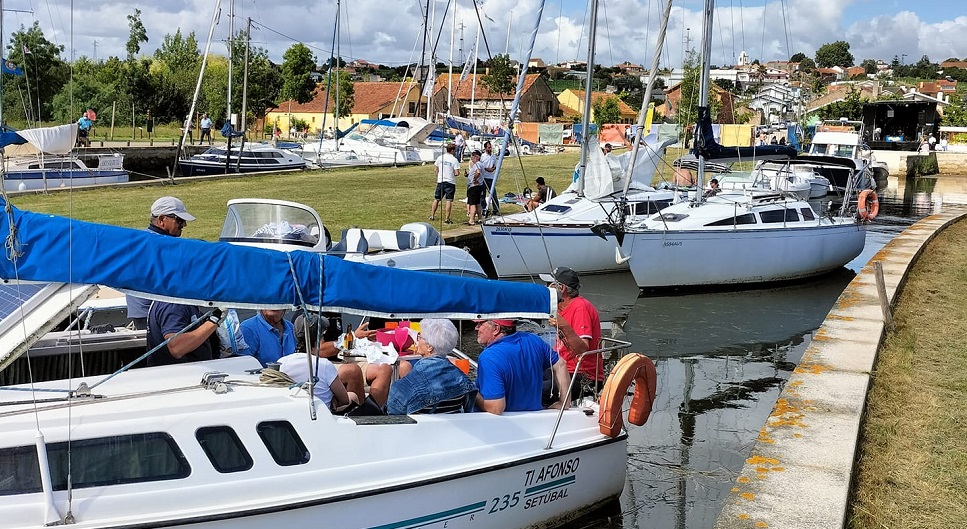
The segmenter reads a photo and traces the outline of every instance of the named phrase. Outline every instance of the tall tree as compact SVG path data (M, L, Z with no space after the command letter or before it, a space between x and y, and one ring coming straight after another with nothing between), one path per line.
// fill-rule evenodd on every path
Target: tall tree
M267 108L274 105L278 99L283 83L283 77L279 68L268 60L268 52L263 47L250 47L249 51L247 104L248 122L252 122L252 118L259 118L263 117ZM246 38L244 30L240 30L237 37L233 41L232 59L233 63L233 99L238 105L235 110L240 110L244 82ZM223 97L221 107L225 108Z
M508 54L497 54L486 63L489 69L488 73L481 77L481 81L490 91L500 95L509 95L515 88L514 82L515 70L512 66Z
M877 61L873 59L864 59L860 64L864 69L866 74L876 74L878 70L877 67Z
M140 51L141 44L148 42L147 32L141 20L141 10L136 8L133 15L127 15L127 19L129 27L129 37L126 44L126 50L129 60L135 57Z
M12 123L31 124L38 120L47 122L53 118L53 98L68 82L70 73L68 65L60 58L65 46L54 44L46 39L37 21L29 29L21 25L20 29L11 35L7 55L8 59L21 66L26 75L6 79L3 88L3 119ZM72 121L78 118L73 116Z
M815 62L818 67L823 68L827 68L837 66L845 68L850 67L854 65L854 56L849 52L850 44L845 41L836 41L836 42L824 44L817 51L815 57Z
M283 83L281 97L286 100L291 99L301 103L306 103L312 100L316 84L310 76L315 67L316 61L308 47L301 43L297 43L288 48L283 56L282 73Z
M805 53L799 52L790 57L789 61L797 63L808 57L804 54Z

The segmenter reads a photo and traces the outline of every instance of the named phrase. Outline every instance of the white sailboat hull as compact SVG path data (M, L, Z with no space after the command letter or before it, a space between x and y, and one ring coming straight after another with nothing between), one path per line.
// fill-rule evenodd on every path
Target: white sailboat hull
M834 224L768 229L717 229L680 231L672 230L652 230L632 231L626 234L621 250L623 255L630 258L631 271L639 288L761 283L797 279L821 274L843 266L858 255L865 245L865 228L850 219L844 219Z
M27 471L38 428L45 434L54 476L53 504L60 519L67 512L68 492L55 484L64 482L64 450L55 446L71 439L74 482L70 507L76 529L187 527L200 529L290 527L387 528L391 527L504 528L544 527L564 522L621 493L626 469L626 434L613 439L599 433L597 414L574 408L565 412L551 450L544 450L559 414L556 410L510 413L500 416L483 413L371 417L360 421L331 415L317 400L317 420L311 420L307 394L282 387L257 387L258 376L244 372L261 366L253 358L239 358L136 370L124 373L93 391L102 397L68 407L62 403L41 403L36 412L22 393L12 397L1 420L0 454L8 455L3 467L11 470L16 452L24 455L16 475L8 474L25 491L12 493L8 482L0 499L0 517L9 528L43 527L45 520L45 500ZM211 428L231 429L251 459L251 465L227 472L217 472L207 453L224 450L224 445L200 443L198 432ZM281 465L266 438L281 439L280 433L265 434L264 425L287 423L305 448L284 455L301 461ZM173 460L152 444L153 459L129 457L127 446L138 446L138 435L161 435L182 457ZM154 480L125 477L121 483L98 483L102 476L135 476L167 471L180 460L184 468L178 476ZM198 384L204 372L227 373L229 391L217 392ZM84 442L117 439L115 449L84 452ZM76 387L77 380L43 383L44 388Z
M550 272L554 267L565 265L582 274L615 272L629 269L626 263L618 264L615 258L617 243L612 234L603 239L591 231L592 223L578 225L574 224L566 226L554 225L539 226L518 224L514 225L484 224L483 229L484 237L497 274L501 278L530 276Z

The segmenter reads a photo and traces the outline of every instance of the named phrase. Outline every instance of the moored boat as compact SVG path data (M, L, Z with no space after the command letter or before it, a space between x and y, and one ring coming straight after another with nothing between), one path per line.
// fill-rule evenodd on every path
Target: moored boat
M288 150L278 148L266 143L246 143L242 146L232 146L230 151L223 145L213 146L202 153L194 155L189 158L177 160L182 176L196 176L222 174L265 172L306 169L306 161L298 155Z

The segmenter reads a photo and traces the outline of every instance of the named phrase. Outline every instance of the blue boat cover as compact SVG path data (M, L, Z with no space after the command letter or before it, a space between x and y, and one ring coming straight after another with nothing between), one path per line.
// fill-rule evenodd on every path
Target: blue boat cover
M0 129L0 148L10 145L19 145L26 144L27 140L18 134L17 131L7 126L2 126Z
M288 252L156 235L147 231L85 222L10 208L9 213L0 214L0 233L9 236L12 223L16 228L16 246L22 254L16 260L0 257L0 276L5 280L100 284L154 299L212 306L246 308L298 308L321 309L390 318L437 316L464 319L522 317L546 319L552 311L550 289L540 285L458 277L345 261L338 257L303 251Z
M709 106L704 107L698 107L697 132L696 134L694 154L700 155L708 161L724 163L739 161L764 160L783 160L796 157L798 153L796 148L784 145L770 145L743 147L719 145L715 140Z

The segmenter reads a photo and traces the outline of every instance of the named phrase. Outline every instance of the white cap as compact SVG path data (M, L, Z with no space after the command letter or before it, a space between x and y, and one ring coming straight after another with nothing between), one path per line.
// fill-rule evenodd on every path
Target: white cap
M152 217L157 217L165 215L172 216L176 216L181 219L187 221L192 221L196 219L194 216L188 213L183 202L178 198L170 196L166 196L158 199L152 204L151 213Z

